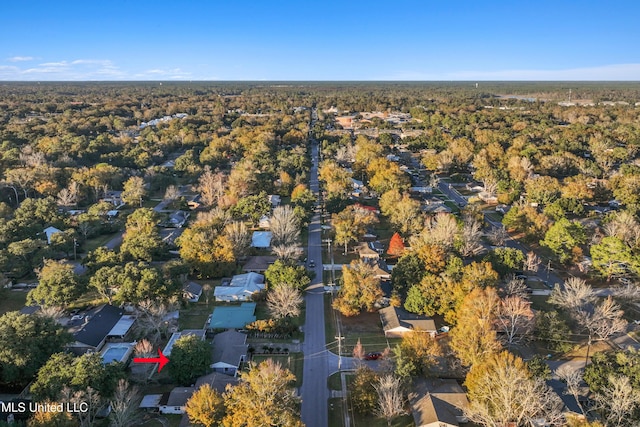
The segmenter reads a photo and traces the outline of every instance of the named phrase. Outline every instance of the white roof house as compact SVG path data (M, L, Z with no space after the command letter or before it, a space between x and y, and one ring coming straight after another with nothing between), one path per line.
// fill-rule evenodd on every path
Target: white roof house
M272 232L268 231L255 231L252 236L252 241L251 246L257 248L269 248L271 242L272 236Z
M55 227L51 226L43 230L43 233L45 233L47 239L47 243L50 244L51 242L51 236L54 234L63 232Z
M228 302L237 301L250 301L252 296L256 293L265 289L264 276L260 274L252 272L247 273L234 276L228 286L217 286L214 291L214 297L216 301L224 301Z

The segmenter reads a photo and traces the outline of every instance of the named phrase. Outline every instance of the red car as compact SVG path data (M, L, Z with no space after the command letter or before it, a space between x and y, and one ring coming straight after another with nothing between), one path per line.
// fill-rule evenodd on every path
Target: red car
M377 360L382 357L382 354L379 352L369 352L371 353L367 353L364 358L366 360Z

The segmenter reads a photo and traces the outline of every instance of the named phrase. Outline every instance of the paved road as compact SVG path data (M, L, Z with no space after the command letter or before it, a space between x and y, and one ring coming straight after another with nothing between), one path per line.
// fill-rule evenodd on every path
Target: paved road
M302 398L301 414L303 423L308 427L328 427L328 404L329 392L327 384L328 370L328 353L325 347L325 336L323 282L321 243L321 223L319 214L315 214L309 226L308 259L315 262L315 278L309 287L306 294L306 316L304 328L305 337L303 347L304 358L303 373L303 381L300 391ZM318 153L319 149L317 141L312 141L312 156L313 162L310 173L310 189L317 194L319 189L317 173L318 169Z

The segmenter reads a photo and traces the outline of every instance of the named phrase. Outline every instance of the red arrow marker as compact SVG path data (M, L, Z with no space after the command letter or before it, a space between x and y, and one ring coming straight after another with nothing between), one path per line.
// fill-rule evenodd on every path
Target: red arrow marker
M159 364L158 368L158 372L160 372L163 368L169 361L167 357L163 355L162 351L159 348L158 351L159 357L153 358L134 358L133 361L135 363L157 363Z

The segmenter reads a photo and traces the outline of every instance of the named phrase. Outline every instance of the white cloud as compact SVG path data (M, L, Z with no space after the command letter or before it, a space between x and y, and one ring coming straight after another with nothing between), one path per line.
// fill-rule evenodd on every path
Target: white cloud
M20 62L31 61L35 59L34 57L28 56L15 56L7 59L10 62Z

